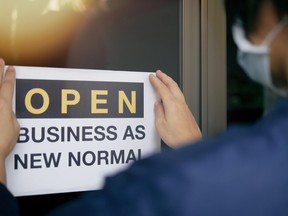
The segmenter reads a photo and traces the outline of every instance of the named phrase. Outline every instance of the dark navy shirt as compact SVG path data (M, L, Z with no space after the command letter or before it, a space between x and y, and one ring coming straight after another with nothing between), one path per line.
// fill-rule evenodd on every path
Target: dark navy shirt
M3 216L15 216L19 215L19 211L17 201L7 189L4 185L0 184L0 215Z
M284 99L273 111L254 124L247 126L234 126L216 137L204 139L194 144L188 145L177 150L166 151L135 163L127 170L107 179L103 190L96 192L88 192L82 197L54 211L50 215L68 215L131 216L198 216L206 215L221 216L266 216L275 215L280 216L288 215L288 99Z

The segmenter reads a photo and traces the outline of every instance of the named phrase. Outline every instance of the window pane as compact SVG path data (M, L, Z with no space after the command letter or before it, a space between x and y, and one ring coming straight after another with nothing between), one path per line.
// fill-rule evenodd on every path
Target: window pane
M116 70L143 71L153 72L157 69L163 70L179 83L179 70L180 0L97 0L73 0L69 1L51 0L7 0L0 6L0 56L4 58L7 64L14 65L71 68L103 69ZM22 215L41 215L60 204L76 197L82 193L63 194L23 197L18 198ZM32 204L39 208L31 208Z

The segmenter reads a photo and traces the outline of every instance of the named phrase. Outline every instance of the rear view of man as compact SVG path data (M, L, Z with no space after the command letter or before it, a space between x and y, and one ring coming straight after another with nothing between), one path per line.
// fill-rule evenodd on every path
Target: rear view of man
M107 179L104 189L96 197L95 192L88 193L83 197L56 210L50 215L111 215L140 216L169 215L173 216L210 215L254 215L288 215L288 207L288 98L286 98L273 110L253 125L234 127L212 139L206 138L200 141L201 134L188 108L182 93L174 81L159 70L155 76L151 75L149 79L163 101L155 104L155 121L156 127L162 139L171 146L178 147L177 150L164 152L135 163L128 170ZM226 10L230 11L228 19L232 19L233 27L233 36L238 48L238 61L250 78L260 83L283 96L287 96L288 54L288 26L287 22L288 6L288 0L225 0ZM7 140L0 142L3 160L13 145L11 141L17 132L17 127ZM13 84L5 84L5 78L1 88L0 97L4 97L2 91ZM9 121L0 114L0 122L9 125ZM8 196L6 190L6 200L10 199L10 203L14 203L13 196ZM0 131L2 137L10 136ZM192 145L179 146L190 142ZM11 108L8 106L0 113ZM6 188L2 187L3 195Z

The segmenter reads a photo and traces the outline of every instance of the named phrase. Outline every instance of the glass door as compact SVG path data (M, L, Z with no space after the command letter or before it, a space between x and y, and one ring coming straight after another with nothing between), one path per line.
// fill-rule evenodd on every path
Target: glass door
M226 25L225 14L222 0L99 0L6 0L1 2L0 13L0 54L10 65L76 68L119 70L153 72L157 69L161 69L174 79L182 88L188 104L201 128L204 135L212 135L225 129L227 116L226 103L226 78ZM82 193L60 194L24 197L18 198L22 215L40 215L61 204L77 197ZM31 208L31 203L40 207L36 209Z
M171 0L69 0L7 0L1 2L0 13L0 29L1 33L0 44L0 56L4 58L7 64L25 66L95 69L153 72L160 68L180 84L182 84L181 79L185 79L189 75L186 69L182 71L182 51L182 11L187 9L183 7L190 1ZM81 193L62 194L22 197L18 198L21 214L26 215L42 215L51 209L80 195ZM192 7L195 14L199 14L199 6L196 1L192 1L188 4L196 4L196 8ZM192 31L199 41L199 28ZM198 100L198 91L195 91L196 96L190 97ZM189 83L183 84L184 88L189 88ZM31 205L39 207L31 209ZM192 82L199 83L194 78ZM198 49L192 52L198 53ZM192 100L193 106L197 107ZM193 46L198 43L193 42ZM198 69L194 71L198 74ZM199 56L199 53L194 55Z

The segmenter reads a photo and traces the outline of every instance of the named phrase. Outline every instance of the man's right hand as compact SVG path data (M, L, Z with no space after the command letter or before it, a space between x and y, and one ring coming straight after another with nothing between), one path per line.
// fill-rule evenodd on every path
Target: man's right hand
M158 101L155 105L155 125L158 132L160 136L165 143L171 147L175 148L183 144L190 142L196 141L202 137L201 132L198 125L195 120L194 117L186 103L184 96L182 92L175 81L164 73L158 70L155 77L152 73L149 77L151 83L157 92L161 99L161 101Z

